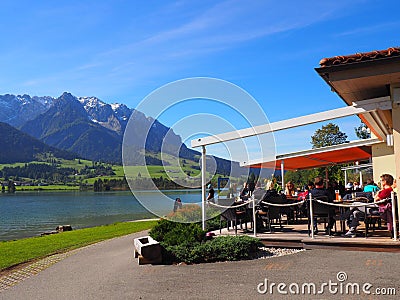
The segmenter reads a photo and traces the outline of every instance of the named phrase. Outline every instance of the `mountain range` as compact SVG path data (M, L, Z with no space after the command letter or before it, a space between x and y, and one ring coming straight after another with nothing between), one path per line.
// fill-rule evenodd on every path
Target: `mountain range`
M152 164L161 164L161 161L154 158L154 154L160 153L162 145L165 152L174 155L179 153L179 157L197 161L201 153L186 147L180 136L175 134L170 128L137 110L129 108L125 105L120 103L108 104L95 97L77 97L65 91L60 97L56 98L46 96L42 97L25 95L0 95L0 121L15 127L43 144L61 150L73 153L78 157L99 161L122 163L122 144L124 131L130 118L130 126L129 145L133 150L134 154L130 163L138 165L144 164L143 153L153 154L151 158ZM231 162L220 158L216 158L218 172L229 174L231 167ZM232 166L238 169L238 164L234 163ZM17 152L22 148L16 148Z

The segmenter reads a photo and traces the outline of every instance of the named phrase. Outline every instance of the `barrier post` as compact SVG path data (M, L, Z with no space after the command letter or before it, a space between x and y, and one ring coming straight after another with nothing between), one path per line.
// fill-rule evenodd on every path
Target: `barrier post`
M399 197L397 194L397 198L398 198L396 203L397 207L397 218L399 218L399 228L396 227L396 231L398 228L400 233L400 208ZM393 198L394 199L395 199L394 195Z
M253 213L253 227L254 237L256 237L257 236L256 231L256 216L255 203L255 199L254 194L250 197L252 197L253 205L253 209L252 207Z
M312 200L312 196L310 192L309 193L309 213L310 221L309 219L310 224L311 236L312 239L314 239L314 226L313 211Z
M391 194L392 204L392 209L393 227L393 238L396 242L397 240L397 233L396 210L397 203L395 201L394 193L392 190Z

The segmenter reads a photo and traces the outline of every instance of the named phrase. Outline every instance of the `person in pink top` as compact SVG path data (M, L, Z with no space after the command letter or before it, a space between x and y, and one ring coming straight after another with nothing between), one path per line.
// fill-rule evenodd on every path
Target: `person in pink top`
M391 194L393 190L392 186L394 182L394 179L392 175L388 174L384 174L380 176L381 180L381 185L382 189L376 194L375 198L375 202L377 202L381 200L391 198ZM393 223L392 210L392 205L389 201L389 203L383 203L378 205L379 207L379 211L381 214L381 218L387 222L388 230L392 232L393 235Z
M343 237L356 237L356 229L359 224L359 220L365 215L365 207L355 207L344 214L344 217L349 219L349 231ZM381 177L381 185L382 189L376 194L374 198L375 202L385 199L391 198L392 187L393 183L393 177L388 174L383 174ZM391 202L387 202L378 204L379 212L382 219L386 221L389 231L393 234L393 227L392 206Z

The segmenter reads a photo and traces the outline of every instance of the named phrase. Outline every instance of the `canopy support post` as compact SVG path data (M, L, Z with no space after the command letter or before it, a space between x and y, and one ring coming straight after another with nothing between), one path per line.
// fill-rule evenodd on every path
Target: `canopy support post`
M281 160L281 171L282 185L281 183L282 187L282 191L285 191L285 186L284 171L284 160Z
M325 167L325 188L328 189L329 187L329 178L328 171L328 167Z
M205 225L206 213L205 209L206 193L206 147L204 146L202 146L202 153L201 166L202 186L202 229L205 230L206 224Z

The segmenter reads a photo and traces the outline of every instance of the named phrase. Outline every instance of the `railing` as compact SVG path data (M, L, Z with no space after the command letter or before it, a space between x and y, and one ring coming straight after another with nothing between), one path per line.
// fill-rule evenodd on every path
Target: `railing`
M340 207L344 207L349 208L365 206L366 207L377 207L378 204L380 204L384 203L388 201L388 199L384 199L373 203L359 203L361 202L350 204L345 204L347 205L336 203L331 203L312 198L312 197L311 193L309 196L310 206L309 204L310 209L310 213L311 233L311 238L314 239L314 232L313 227L314 229L313 207L312 202L315 201L322 204L331 206ZM397 229L396 214L396 203L393 191L391 194L392 212L393 224L393 228L394 234L393 238L396 242L398 240L397 235L398 227ZM360 198L355 198L354 201L356 201L359 199L368 200L367 198L363 197L358 197Z
M314 220L313 207L312 202L314 201L329 206L350 208L363 206L371 208L375 207L379 204L384 203L391 199L392 207L392 211L393 225L394 233L393 238L396 242L398 239L398 227L397 223L396 212L396 206L399 211L399 218L400 216L400 207L397 207L397 203L396 203L393 191L391 194L391 198L381 200L373 203L361 203L356 200L369 200L368 198L362 197L356 197L353 201L358 203L347 204L333 203L322 201L318 199L314 199L310 193L308 201L310 202L309 209L309 215L311 227L311 238L314 239ZM208 202L208 204L219 208L240 208L252 203L254 228L254 236L256 236L256 223L255 200L253 195L252 199L239 204L227 206L228 205L220 205L212 202ZM286 207L295 206L299 206L308 200L302 200L297 202L291 203L272 203L265 201L258 202L269 206Z

